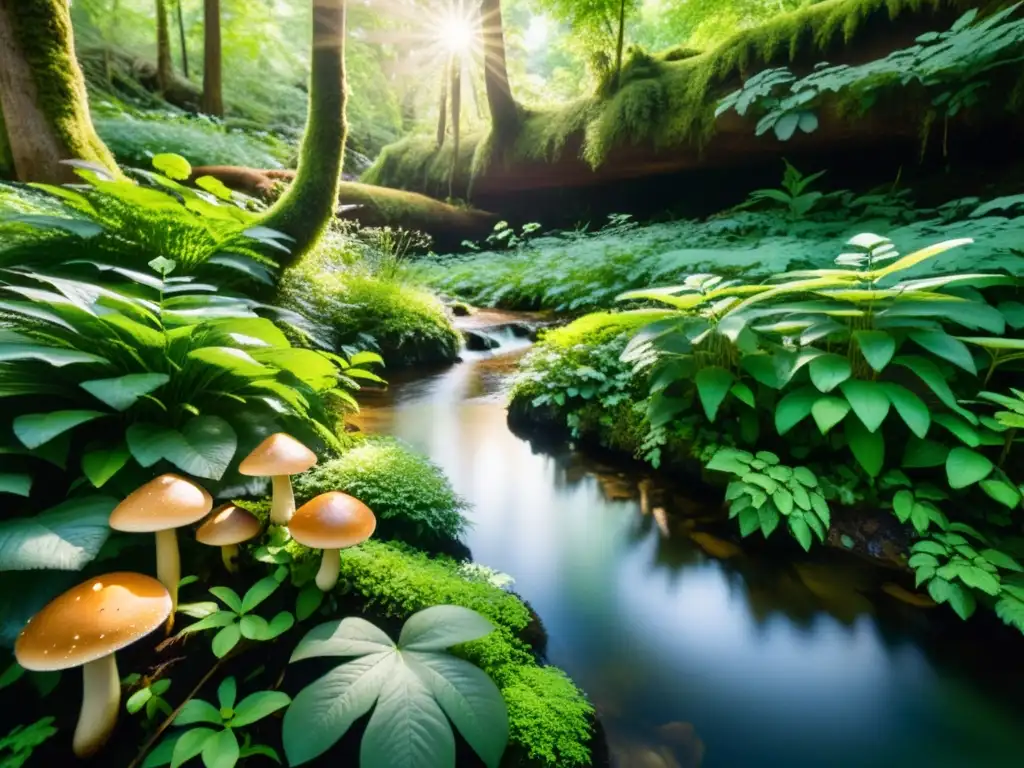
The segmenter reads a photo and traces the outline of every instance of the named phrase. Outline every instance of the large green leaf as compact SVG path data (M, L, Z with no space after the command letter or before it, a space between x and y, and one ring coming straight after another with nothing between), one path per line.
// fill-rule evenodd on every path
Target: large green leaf
M802 387L786 395L777 403L775 411L775 421L776 429L779 435L784 435L805 418L810 415L814 404L820 396L814 388L808 387Z
M930 427L931 419L930 411L923 401L915 394L901 385L889 382L882 382L881 385L886 395L911 432L919 438L924 438L927 434Z
M885 391L878 382L870 381L850 380L843 382L840 386L843 393L855 413L867 429L871 432L875 432L885 420L890 408L890 401Z
M717 415L718 410L727 395L735 377L732 372L720 367L714 366L700 369L697 373L695 379L698 394L708 419L713 422Z
M460 606L450 605L438 605L419 611L406 621L399 638L398 647L404 651L438 651L446 649L454 645L479 639L494 631L494 625L475 611Z
M203 347L189 352L189 357L241 377L250 378L257 378L273 375L274 371L256 360L253 356L244 350L233 347Z
M907 355L895 358L893 362L910 370L918 376L947 407L963 416L966 412L959 405L953 393L939 368L930 360L924 357Z
M788 526L790 531L794 538L798 541L805 551L809 551L813 541L811 530L808 524L801 515L793 515L788 518Z
M881 431L870 432L859 419L847 419L844 426L846 438L852 453L860 465L871 478L877 477L881 471L884 462L885 450L885 443Z
M154 168L173 180L183 181L189 179L192 173L192 168L188 161L183 157L179 155L171 153L162 153L153 156L151 161Z
M166 459L187 474L203 478L220 479L232 460L237 448L237 436L230 424L219 416L196 416L187 422L181 432L151 424L137 423L128 428L126 435L128 446L134 458L144 467L152 466L161 459Z
M896 346L894 338L887 332L874 330L855 331L853 335L866 361L876 371L882 371L890 362L895 352Z
M234 709L234 715L231 719L230 723L232 727L240 727L256 722L289 705L292 699L286 694L279 691L261 691L252 694L243 699Z
M986 456L970 449L958 446L952 449L946 459L946 469L949 486L955 489L964 488L984 480L992 472L994 465Z
M204 747L209 740L216 736L217 731L209 728L193 728L180 735L175 743L172 751L171 768L178 768L192 759L200 755Z
M977 375L977 369L970 351L963 342L943 331L923 330L910 331L909 337L916 343L933 354L944 359L973 374Z
M237 738L231 729L224 729L205 741L201 754L205 768L234 768L238 761L240 752Z
M914 437L908 441L901 463L904 468L926 468L940 466L945 463L949 450L948 446L938 442Z
M824 396L817 399L812 407L812 415L821 433L826 434L837 424L843 420L850 411L850 404L844 399L833 396Z
M92 496L71 499L33 517L7 519L0 523L0 571L46 569L79 571L95 558L110 533L108 518L117 503L115 499L104 496Z
M326 356L316 351L307 349L271 349L253 349L252 354L256 360L288 372L315 390L320 391L334 386L338 379L338 370L336 365ZM350 375L354 372L346 371Z
M369 654L390 652L396 647L390 637L372 623L357 617L349 617L342 620L325 622L310 630L297 645L292 654L290 661L294 662L311 658L325 656L359 656Z
M159 373L126 374L119 377L81 382L80 386L98 399L118 411L125 411L136 403L141 397L154 391L168 382L170 378L167 374Z
M851 365L846 358L836 354L826 354L815 358L809 365L809 372L811 380L820 391L827 393L843 382L850 378L852 371Z
M33 480L32 475L25 473L12 473L6 472L0 474L0 493L7 493L27 497L29 496Z
M46 413L28 414L15 417L12 423L13 432L23 444L30 449L35 449L64 433L78 426L106 415L102 412L91 410L65 410Z
M467 661L444 654L413 652L405 652L403 656L408 666L426 685L452 723L489 768L497 768L508 741L508 717L505 703L499 690L487 674Z
M983 302L949 299L951 300L905 301L896 304L878 314L879 321L895 318L928 318L937 317L945 321L957 323L967 328L984 330L997 335L1002 335L1005 331L1005 321L1001 313L993 307Z
M400 663L393 649L387 651L363 655L333 669L306 687L296 695L285 714L282 734L284 750L290 766L295 766L309 762L324 753L346 733L353 723L368 712L377 701L382 688L388 679L395 677ZM310 723L317 723L315 728L310 727Z
M100 488L112 477L125 466L131 457L129 450L125 444L110 445L94 443L86 447L82 457L82 471L94 487Z

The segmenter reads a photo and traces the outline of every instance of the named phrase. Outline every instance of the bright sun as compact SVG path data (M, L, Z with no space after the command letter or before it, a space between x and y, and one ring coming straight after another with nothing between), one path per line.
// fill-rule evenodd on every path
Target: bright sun
M463 54L469 52L474 44L475 34L473 26L470 20L462 16L452 15L441 22L439 31L440 39L444 47L452 54Z

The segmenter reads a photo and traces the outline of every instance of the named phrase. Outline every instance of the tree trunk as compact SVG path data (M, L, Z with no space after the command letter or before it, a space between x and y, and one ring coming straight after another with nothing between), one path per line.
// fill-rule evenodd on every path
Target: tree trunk
M447 113L448 89L453 58L450 56L442 74L442 80L438 119L436 135L436 144L438 149L442 148L445 140L447 123Z
M188 53L181 0L176 0L176 12L182 61L182 67L184 76L187 80L189 74Z
M24 182L62 183L77 180L71 168L59 161L77 159L95 162L120 175L114 158L95 132L89 113L85 82L75 56L68 0L0 0L0 110L6 117L6 142L16 178Z
M204 0L204 61L203 84L202 111L208 114L222 117L224 113L222 81L222 56L220 10L220 0Z
M620 8L616 55L615 71L613 79L613 90L617 90L619 86L620 82L622 68L624 41L625 12L626 0L620 0Z
M456 172L458 166L460 145L461 82L462 62L461 57L453 56L451 68L451 85L450 89L451 97L451 120L453 136L453 156L449 171L448 188L448 199L454 198L453 190Z
M519 110L511 92L507 69L500 0L481 0L481 16L485 71L485 83L488 103L492 119L492 131L500 138L516 132L519 122Z
M346 94L344 55L346 0L312 0L313 11L312 62L307 123L302 145L297 175L294 182L265 217L262 223L294 238L289 257L274 256L284 267L296 262L316 244L335 213L347 130L345 118Z
M160 90L165 91L171 83L173 78L173 65L170 41L169 19L167 9L166 0L156 0L157 56L157 79Z

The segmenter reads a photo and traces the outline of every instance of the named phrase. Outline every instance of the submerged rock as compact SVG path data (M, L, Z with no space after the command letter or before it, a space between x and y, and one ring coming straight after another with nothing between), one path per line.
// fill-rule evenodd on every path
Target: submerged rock
M487 351L498 348L501 345L499 341L481 332L470 329L463 329L462 334L465 340L467 349L471 351Z

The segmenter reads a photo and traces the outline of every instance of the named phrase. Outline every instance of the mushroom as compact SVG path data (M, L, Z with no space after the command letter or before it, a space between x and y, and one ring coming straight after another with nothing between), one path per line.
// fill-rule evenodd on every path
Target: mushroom
M168 630L173 625L174 611L177 605L178 584L180 580L180 560L176 534L176 528L193 524L207 515L212 510L212 498L206 490L187 479L175 474L164 474L137 489L124 499L111 513L109 524L114 530L136 533L156 533L156 576L167 588L172 600L172 610L168 623Z
M261 525L258 519L250 513L231 504L224 504L213 511L212 515L199 528L196 533L196 538L200 543L221 548L222 559L226 569L233 574L237 569L235 562L239 550L238 545L255 537L261 532Z
M312 548L323 550L321 566L315 579L317 587L324 592L330 591L337 584L340 565L340 549L360 544L372 535L376 526L376 519L372 511L358 499L340 492L328 492L312 499L297 510L291 520L289 530L293 538L299 543Z
M271 521L279 525L287 525L295 511L295 504L290 475L301 473L317 464L317 456L298 440L284 433L276 433L263 440L239 465L240 474L251 476L269 476L272 480L272 498Z
M161 626L172 612L172 601L168 590L157 579L137 573L117 572L93 578L74 587L50 602L32 618L22 631L15 643L15 656L20 666L33 671L56 671L81 666L83 671L82 706L73 739L73 752L79 757L89 757L101 749L116 724L121 692L115 652L137 641Z

